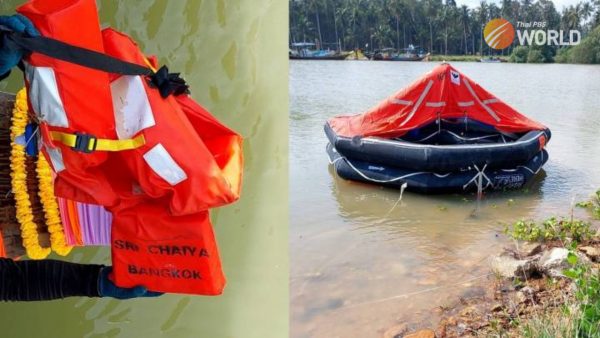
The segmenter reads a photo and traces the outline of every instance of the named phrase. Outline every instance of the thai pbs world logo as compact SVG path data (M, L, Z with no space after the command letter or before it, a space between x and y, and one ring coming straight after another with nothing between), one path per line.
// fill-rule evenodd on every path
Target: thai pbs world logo
M547 22L517 22L517 28L522 28L522 30L517 30L518 41L520 45L531 45L534 43L537 45L552 45L561 46L578 45L581 41L581 33L577 30L570 30L568 33L568 40L565 40L567 34L562 30L545 30ZM512 24L508 21L504 19L492 19L486 26L484 30L484 37L487 44L494 49L502 49L506 48L512 44L515 36L515 30Z

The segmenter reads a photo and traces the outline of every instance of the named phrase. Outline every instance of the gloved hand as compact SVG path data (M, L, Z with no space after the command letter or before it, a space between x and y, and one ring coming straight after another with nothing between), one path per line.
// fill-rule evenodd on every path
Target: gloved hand
M112 267L106 267L101 269L99 276L98 286L98 290L101 297L110 297L123 300L128 299L140 297L156 297L164 294L160 292L155 292L149 291L143 286L139 286L132 288L122 288L115 285L107 276L112 272Z
M23 56L23 52L20 47L8 40L7 36L2 36L0 43L0 77L4 77L12 68L16 66ZM40 34L29 19L19 14L9 16L0 16L0 24L15 32L27 34L30 36L39 36Z

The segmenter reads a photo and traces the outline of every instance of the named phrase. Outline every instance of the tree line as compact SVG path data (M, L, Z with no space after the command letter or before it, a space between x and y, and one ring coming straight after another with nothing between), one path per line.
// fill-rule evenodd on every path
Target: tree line
M516 22L547 22L545 30L579 30L584 38L600 26L600 0L585 1L566 7L559 11L551 0L500 0L499 4L483 0L474 8L465 5L457 6L455 0L290 0L290 39L291 43L304 42L316 43L321 49L370 50L386 48L404 49L411 45L418 45L420 49L433 54L454 55L469 55L510 54L518 44L516 34L512 45L505 49L497 51L490 48L483 39L484 26L492 19L503 18L511 22L517 31ZM544 52L555 56L559 47L546 47ZM600 63L600 55L596 56Z

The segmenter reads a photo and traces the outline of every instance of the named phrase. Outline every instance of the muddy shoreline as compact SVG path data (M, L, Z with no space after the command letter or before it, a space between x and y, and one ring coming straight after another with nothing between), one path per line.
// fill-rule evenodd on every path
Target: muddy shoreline
M559 317L564 316L566 306L573 306L572 298L577 291L574 279L564 276L565 271L573 267L568 258L570 253L578 257L578 265L584 266L596 276L600 270L600 241L596 235L593 239L573 244L572 240L554 240L543 242L516 241L512 244L504 247L489 258L490 274L488 281L480 284L476 287L477 291L460 299L452 306L436 306L429 311L430 318L425 322L407 322L389 328L383 334L383 338L446 338L471 336L488 337L517 337L536 336L531 331L538 325L546 325L545 321L560 321ZM594 224L594 229L598 229L598 224Z

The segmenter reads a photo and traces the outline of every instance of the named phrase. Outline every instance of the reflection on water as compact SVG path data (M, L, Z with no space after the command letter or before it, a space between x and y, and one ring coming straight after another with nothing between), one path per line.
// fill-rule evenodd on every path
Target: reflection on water
M508 242L503 233L505 227L518 218L539 218L552 214L567 215L571 198L584 199L600 185L600 153L593 150L600 138L595 128L600 122L600 102L592 98L600 89L600 68L587 66L455 63L455 67L521 112L549 126L553 137L548 147L550 158L544 169L521 191L487 193L478 206L474 195L424 196L405 192L400 202L399 191L342 180L334 174L325 154L326 138L322 130L324 120L333 115L360 112L372 106L434 67L435 63L337 62L293 61L290 67L290 99L291 297L291 331L293 337L380 337L385 329L407 320L433 320L428 311L436 306L453 304L463 297L481 296L484 291L482 285L490 282L487 260L490 253L496 252ZM576 209L577 216L586 217L585 212Z
M233 205L210 211L228 284L222 297L166 295L159 298L122 301L107 299L71 299L38 303L0 303L1 337L57 337L64 338L99 337L208 337L212 338L239 337L251 338L284 337L287 333L287 238L287 217L287 131L284 127L287 120L285 109L287 103L285 71L287 64L286 48L287 24L280 19L286 15L287 3L283 1L263 0L258 1L142 0L97 0L102 27L110 26L129 34L137 41L144 52L159 56L159 64L167 64L171 71L182 73L190 87L193 97L224 123L244 136L245 178L241 200ZM109 249L75 249L67 259L72 261L110 264ZM8 81L0 81L0 89L15 92L23 85L22 74L16 69ZM24 0L0 1L0 14L11 14Z

